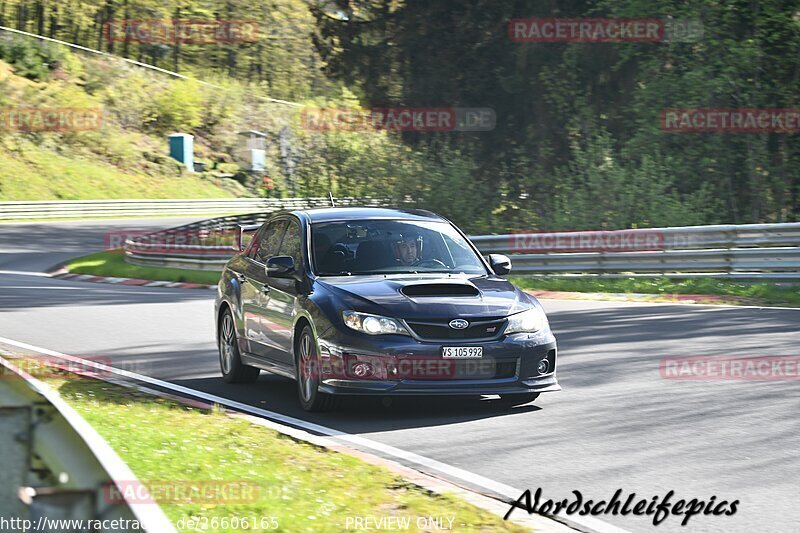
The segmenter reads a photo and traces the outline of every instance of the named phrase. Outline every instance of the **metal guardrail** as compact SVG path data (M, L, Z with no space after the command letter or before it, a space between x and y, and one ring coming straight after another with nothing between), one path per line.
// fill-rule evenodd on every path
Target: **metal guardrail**
M132 471L88 423L52 389L15 366L11 361L0 356L0 419L0 468L4 480L0 489L0 516L28 521L40 530L78 531L77 525L52 525L57 520L81 520L101 524L95 531L141 531L163 533L176 532L175 528L157 505L131 501L125 490L118 490L119 496L109 497L113 484L141 485Z
M724 277L742 279L800 280L800 223L726 225L637 229L632 230L506 234L473 236L469 237L483 254L502 253L511 256L514 275L533 277L597 276L602 277L659 276L685 278L694 277ZM236 249L235 244L205 245L201 242L185 245L169 245L128 241L126 245L126 261L136 264L219 271ZM169 231L200 229L210 232L231 230L238 225L261 223L269 217L269 212L208 220Z
M278 206L301 207L314 200L330 202L324 198L312 199L289 198L285 199L267 198L233 198L232 199L132 200L40 201L31 202L23 201L0 202L0 220L51 219L118 217L178 215L209 215L231 213L249 213L274 209Z
M220 270L231 256L238 250L239 230L240 226L251 226L263 224L276 211L330 206L330 199L325 197L307 198L268 199L268 203L263 204L258 212L239 215L224 216L195 222L162 231L153 232L127 239L124 244L126 262L144 266L156 266L202 270ZM346 197L334 199L337 207L358 206L378 207L386 204L387 200L380 198L365 198Z
M519 254L523 253L552 252L573 253L595 251L649 251L688 249L724 249L756 247L800 246L800 223L781 223L775 224L720 225L655 228L603 231L583 231L567 232L517 233L501 235L474 236L469 238L485 253L506 253ZM602 244L599 250L595 243Z
M505 253L511 256L515 273L529 277L563 277L585 275L604 277L627 277L631 276L652 277L724 277L742 279L800 280L800 223L779 224L722 225L657 228L611 231L540 233L523 233L493 236L470 237L483 253Z

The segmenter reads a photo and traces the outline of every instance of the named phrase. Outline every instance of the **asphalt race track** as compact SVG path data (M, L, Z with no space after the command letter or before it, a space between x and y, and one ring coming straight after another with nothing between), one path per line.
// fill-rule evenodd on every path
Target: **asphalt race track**
M67 258L103 249L103 234L111 229L175 226L185 220L153 219L146 221L107 221L42 224L0 224L0 336L77 356L110 356L112 365L184 385L361 436L452 465L521 489L542 487L544 497L560 500L579 490L585 499L608 500L618 488L646 499L675 490L674 499L740 500L735 516L693 516L687 527L680 527L681 518L669 516L657 531L799 531L797 481L800 477L799 381L682 381L662 379L658 361L665 356L716 355L797 355L800 344L800 310L577 301L543 301L559 343L559 378L565 391L542 395L536 403L508 410L488 400L404 400L387 407L374 400L349 401L340 413L309 415L300 410L293 382L264 374L256 385L226 385L220 380L213 331L213 291L132 287L56 280L39 274ZM651 518L608 515L597 517L631 531L653 530Z

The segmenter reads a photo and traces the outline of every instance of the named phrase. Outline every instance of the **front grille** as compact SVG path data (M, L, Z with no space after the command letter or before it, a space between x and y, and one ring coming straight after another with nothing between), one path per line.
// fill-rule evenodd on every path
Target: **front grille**
M514 378L517 374L518 359L498 361L492 358L446 359L433 355L417 356L375 356L351 354L345 355L344 367L332 365L330 371L325 371L332 377L369 380L429 380L433 381L493 379ZM360 374L357 370L358 364L368 371Z
M494 378L498 379L503 378L509 378L515 375L517 363L515 362L501 362L496 364L496 370Z
M435 380L443 381L448 380L491 379L499 379L515 377L517 363L513 361L498 362L491 360L476 359L472 360L447 360L441 361L433 360L431 366L426 366L421 359L411 363L397 362L398 371L395 373L389 372L390 379Z
M501 333L505 326L506 318L484 320L474 321L468 320L469 326L464 329L454 329L449 326L450 320L432 321L405 321L412 330L415 335L424 340L441 340L492 339L498 337Z

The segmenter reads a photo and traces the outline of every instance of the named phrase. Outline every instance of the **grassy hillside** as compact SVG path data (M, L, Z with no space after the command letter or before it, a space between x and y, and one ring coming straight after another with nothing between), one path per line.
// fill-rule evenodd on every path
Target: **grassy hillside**
M447 138L435 151L418 151L403 143L400 133L382 129L359 131L316 131L304 125L300 108L273 102L266 97L282 97L301 101L307 109L344 107L363 110L359 97L345 86L314 82L314 93L298 87L309 85L290 70L284 72L287 87L234 76L184 65L181 72L214 85L179 79L116 60L79 52L25 38L0 34L0 120L4 109L19 107L39 109L76 108L102 110L102 126L97 130L62 132L14 131L0 124L0 200L14 200L256 196L280 197L293 196L391 196L405 203L409 198L458 222L467 232L488 232L495 217L491 210L472 210L473 199L485 197L492 191L470 185L471 164L458 151L449 150ZM189 173L168 156L167 135L176 131L194 134L195 160L208 164L206 173ZM247 156L239 131L256 130L266 133L266 169L262 175L247 174L241 166ZM453 196L453 190L471 190L474 194ZM307 66L318 74L320 66Z
M68 200L162 198L221 198L238 196L243 191L238 184L222 184L223 180L196 176L188 173L165 176L150 175L142 173L128 173L106 162L77 157L70 157L38 147L30 142L19 143L16 150L10 150L0 145L0 201L29 200Z
M7 112L18 107L45 108L103 108L102 127L95 131L50 132L18 131L9 127L5 118L0 123L0 201L27 200L157 198L221 198L253 195L238 182L230 178L238 168L236 164L217 163L206 158L211 169L203 173L189 173L178 163L168 157L167 138L162 132L142 130L140 121L126 121L125 112L135 112L137 103L131 94L120 94L118 85L96 78L109 67L102 62L89 65L82 59L70 54L48 51L57 54L58 68L46 75L32 76L19 64L12 65L0 60L0 108ZM136 83L136 70L127 70L120 76L113 72L105 74L124 84ZM204 147L202 143L195 154L203 161ZM168 125L180 129L180 122ZM37 58L46 64L48 57Z

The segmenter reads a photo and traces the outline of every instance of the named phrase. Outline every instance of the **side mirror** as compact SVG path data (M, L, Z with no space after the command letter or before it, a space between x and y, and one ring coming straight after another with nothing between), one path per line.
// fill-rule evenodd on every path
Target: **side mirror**
M505 275L511 272L512 268L511 261L507 256L500 254L490 254L488 257L490 266L494 272L498 275Z
M268 277L279 278L295 278L295 266L293 258L290 256L275 256L267 259L265 270Z

